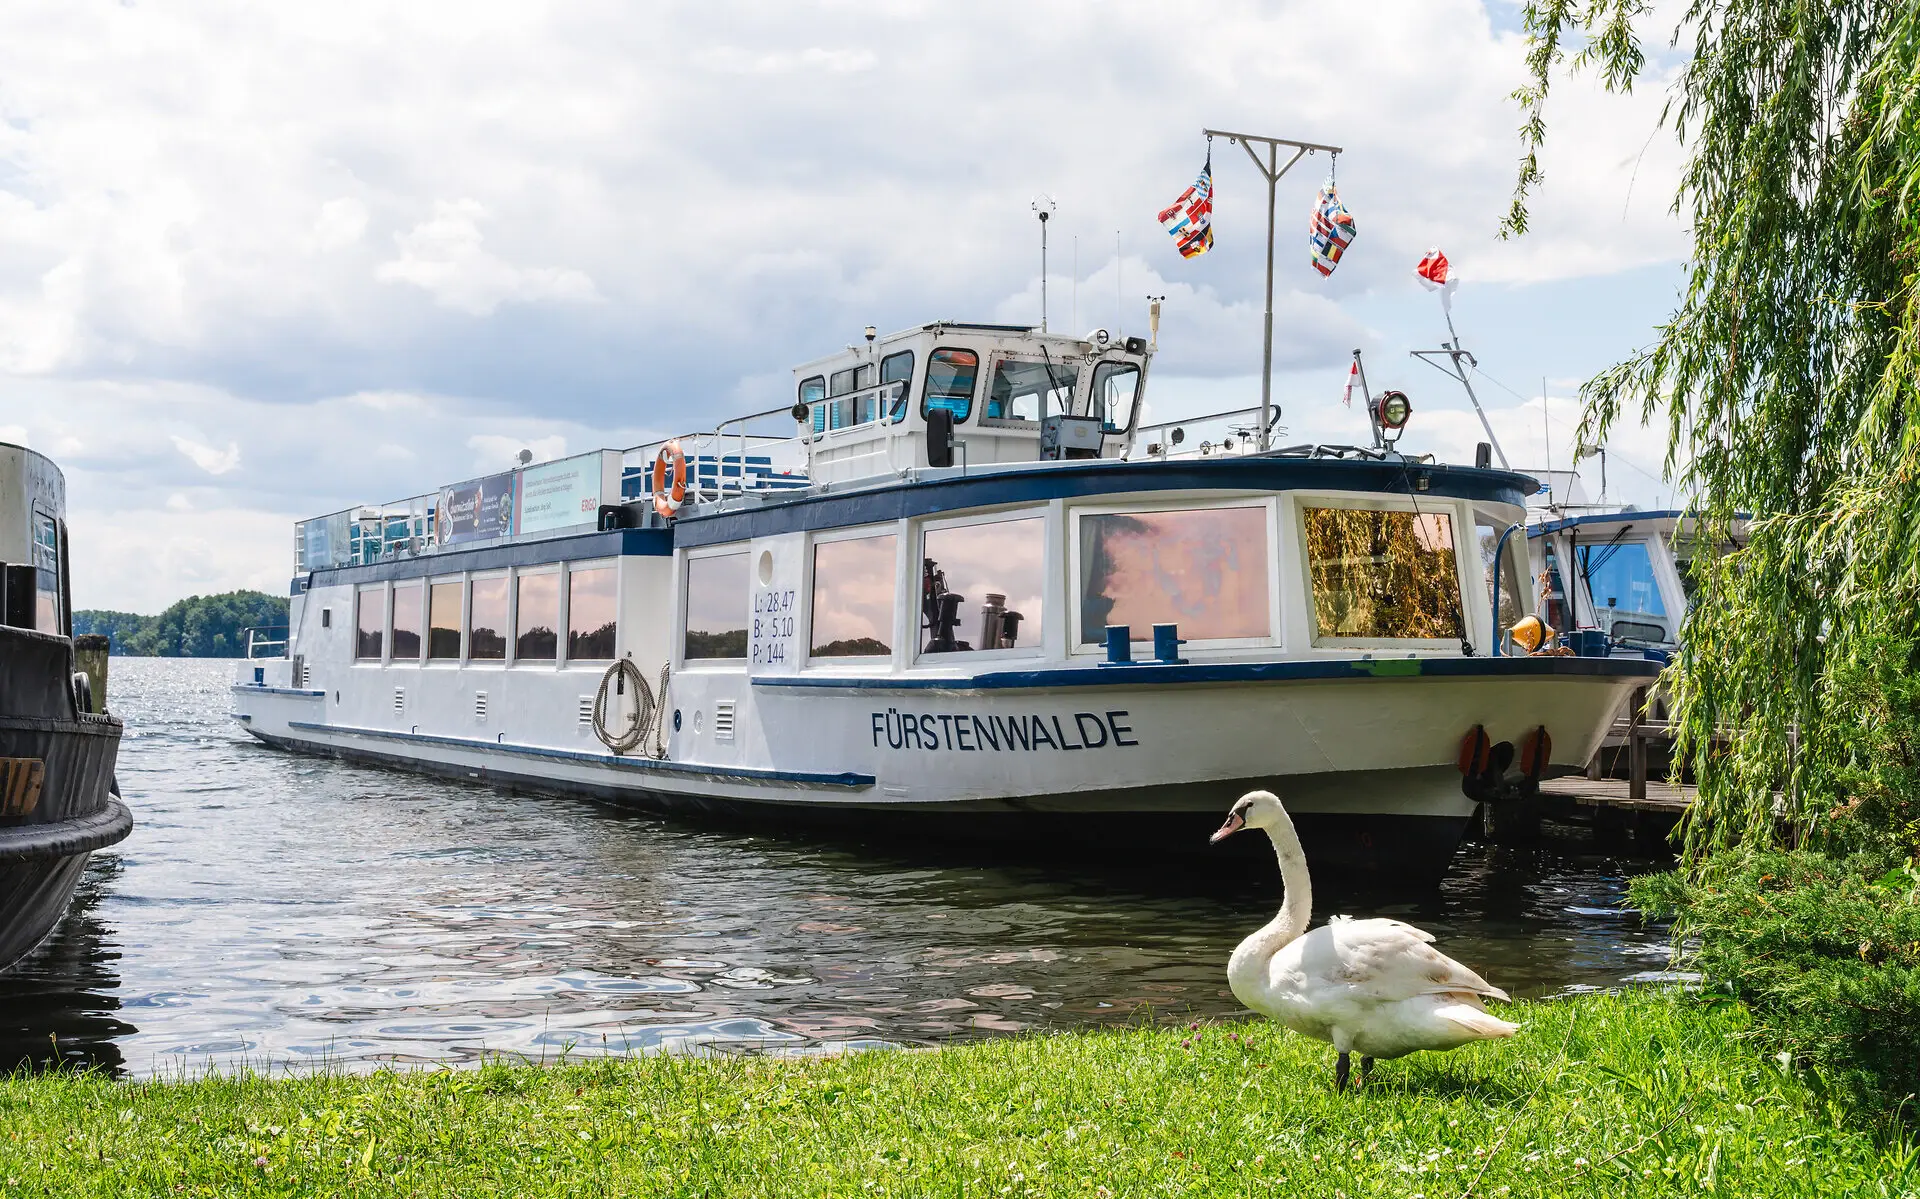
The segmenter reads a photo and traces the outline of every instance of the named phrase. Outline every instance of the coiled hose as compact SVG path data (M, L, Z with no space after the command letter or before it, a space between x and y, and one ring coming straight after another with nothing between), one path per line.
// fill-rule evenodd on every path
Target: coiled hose
M670 663L663 665L658 682L657 695L631 659L621 658L610 665L602 677L594 703L592 721L595 735L617 755L623 755L643 746L650 734L654 738L653 750L646 755L657 760L665 758L667 753L664 737L664 710L670 678ZM609 729L607 718L611 697L622 692L629 683L634 691L634 703L618 732Z

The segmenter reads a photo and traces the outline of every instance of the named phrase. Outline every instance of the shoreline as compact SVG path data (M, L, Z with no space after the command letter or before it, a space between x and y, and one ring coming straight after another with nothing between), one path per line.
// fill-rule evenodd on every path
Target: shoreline
M1831 1110L1817 1092L1742 1037L1744 1013L1667 989L1500 1004L1499 1013L1524 1025L1514 1039L1379 1064L1369 1091L1334 1095L1332 1049L1261 1021L1014 1037L914 1052L878 1051L810 1058L654 1056L529 1065L124 1082L68 1071L0 1079L0 1196L29 1195L998 1195L1614 1195L1704 1190L1743 1195L1854 1194L1877 1184L1920 1185L1920 1163L1909 1144Z

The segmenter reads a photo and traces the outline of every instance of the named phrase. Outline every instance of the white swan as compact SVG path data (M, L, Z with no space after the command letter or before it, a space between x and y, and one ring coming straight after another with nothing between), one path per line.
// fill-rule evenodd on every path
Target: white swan
M1394 1059L1419 1050L1449 1050L1474 1040L1510 1037L1519 1027L1494 1016L1482 1006L1483 995L1507 1001L1507 994L1430 946L1433 935L1396 920L1332 917L1328 924L1307 932L1311 911L1311 883L1304 854L1293 823L1275 794L1256 790L1238 800L1212 839L1215 843L1247 827L1265 829L1274 845L1284 883L1283 905L1275 919L1245 939L1230 956L1227 973L1232 992L1242 1003L1298 1033L1332 1043L1337 1050L1336 1091L1345 1090L1350 1076L1350 1054L1361 1054L1362 1084L1368 1079L1374 1058Z

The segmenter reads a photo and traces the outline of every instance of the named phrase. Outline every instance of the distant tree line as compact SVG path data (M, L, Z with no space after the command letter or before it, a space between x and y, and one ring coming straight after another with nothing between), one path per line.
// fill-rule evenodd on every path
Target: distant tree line
M190 657L237 657L246 654L247 627L285 626L288 619L288 598L247 590L216 595L187 597L154 616L104 610L75 611L72 625L76 634L96 633L109 637L111 654L134 656Z

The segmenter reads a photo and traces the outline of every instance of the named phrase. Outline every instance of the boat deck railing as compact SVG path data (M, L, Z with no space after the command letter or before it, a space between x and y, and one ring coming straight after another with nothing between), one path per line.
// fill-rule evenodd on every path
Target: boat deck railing
M287 653L290 631L287 625L251 626L243 630L246 637L246 655L247 659L266 658L284 658Z
M830 454L835 476L849 482L911 474L914 455L897 462L899 447L911 445L902 382L893 381L801 405L771 408L725 419L713 427L655 439L620 451L619 504L644 506L652 496L656 461L664 447L676 442L687 466L685 504L706 504L751 497L767 500L815 486L816 455ZM363 565L440 550L436 517L440 491L379 504L358 505L295 524L295 572ZM1136 427L1120 458L1132 462L1259 454L1259 407L1247 406ZM1265 451L1278 456L1386 458L1386 452L1346 446L1305 445ZM645 506L636 519L642 525L664 524Z

